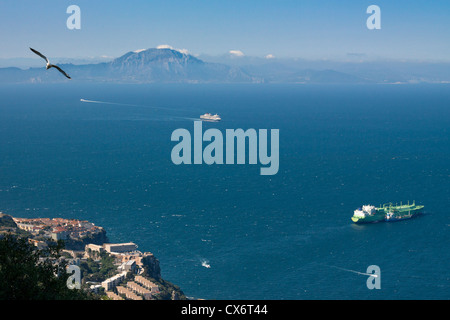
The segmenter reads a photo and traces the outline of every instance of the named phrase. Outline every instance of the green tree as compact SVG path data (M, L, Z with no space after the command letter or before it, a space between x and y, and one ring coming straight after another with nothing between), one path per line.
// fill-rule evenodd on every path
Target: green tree
M60 259L60 251L63 245L61 242L51 246L45 250L37 250L33 245L29 244L27 239L9 234L0 239L0 300L80 300L89 299L90 295L81 290L73 289L69 289L66 284L67 280L70 275L66 272L66 263Z

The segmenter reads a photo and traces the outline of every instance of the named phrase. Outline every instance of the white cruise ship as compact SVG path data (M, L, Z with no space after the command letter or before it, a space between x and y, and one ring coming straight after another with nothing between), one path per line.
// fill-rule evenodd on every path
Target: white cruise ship
M204 120L213 121L220 121L221 119L219 115L217 114L213 115L209 113L205 113L205 114L200 116L200 119Z

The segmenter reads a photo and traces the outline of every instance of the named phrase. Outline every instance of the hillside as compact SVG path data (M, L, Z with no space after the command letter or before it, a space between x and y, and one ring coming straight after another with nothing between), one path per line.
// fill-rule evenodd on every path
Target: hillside
M29 236L29 233L25 231L18 228L17 224L16 224L11 216L0 212L0 237L4 236L6 234L10 233L19 235L24 236Z
M254 82L253 78L237 67L231 67L223 64L205 62L191 55L167 48L161 49L152 48L147 50L131 51L109 62L83 65L63 64L58 65L72 77L73 81L119 82L134 83L210 83L218 82L223 83L246 82ZM17 68L0 68L0 83L15 83L26 82L30 83L49 82L61 82L68 81L55 69L46 70L42 68L31 68L24 70Z

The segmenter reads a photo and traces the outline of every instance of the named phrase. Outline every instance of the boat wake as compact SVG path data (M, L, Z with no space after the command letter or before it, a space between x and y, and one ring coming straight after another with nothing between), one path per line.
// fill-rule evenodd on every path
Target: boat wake
M202 260L201 263L202 266L206 268L211 268L210 264L208 262L210 261L206 260Z
M105 104L123 106L129 106L136 107L151 108L158 109L171 110L173 111L174 109L162 107L158 107L146 105L140 105L124 103L120 103L104 101L91 100L85 99L80 99L81 102L88 103Z
M104 101L92 100L84 99L80 99L80 102L87 103L101 104L121 106L137 107L144 108L150 108L160 110L169 110L173 112L183 111L187 111L187 110L162 107L151 106L147 105L140 105L124 103L120 103ZM199 121L202 119L197 118L182 116L168 116L169 118L165 120L186 120L195 121ZM194 110L190 110L188 111L192 111Z
M378 277L378 275L369 273L360 272L355 270L347 269L335 266L331 266L327 265L329 267L335 268L341 270L354 273L362 275L374 277L374 278Z
M100 101L88 100L84 99L80 99L81 102L96 103L102 103L100 104L105 103L105 102Z

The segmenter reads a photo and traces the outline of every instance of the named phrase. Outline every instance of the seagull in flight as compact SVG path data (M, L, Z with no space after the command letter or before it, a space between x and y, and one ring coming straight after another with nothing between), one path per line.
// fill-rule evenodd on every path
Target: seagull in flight
M53 67L57 69L59 71L65 76L69 79L71 79L71 77L59 67L56 65L51 64L46 56L45 56L36 50L30 47L30 50L39 56L46 60L47 64L46 63L46 68L47 70Z

